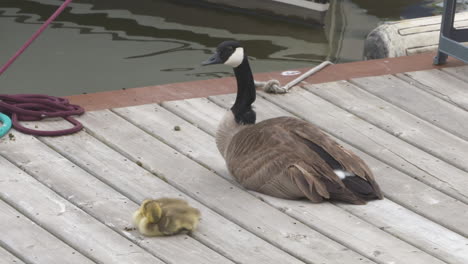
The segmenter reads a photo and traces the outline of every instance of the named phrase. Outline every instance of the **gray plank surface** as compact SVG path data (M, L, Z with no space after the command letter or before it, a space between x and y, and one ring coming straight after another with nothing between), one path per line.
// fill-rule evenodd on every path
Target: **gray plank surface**
M450 74L460 79L465 81L468 85L468 64L467 66L455 67L442 68L441 70Z
M468 110L468 99L467 95L468 83L440 70L434 69L430 70L409 72L396 75L402 77L409 77L409 79L404 79L410 82L414 82L412 84L429 93L463 109Z
M22 261L5 249L1 247L0 248L0 264L24 264L24 262Z
M174 150L136 127L130 125L123 119L107 111L89 113L80 119L91 133L120 152L125 153L134 160L140 160L145 168L159 175L164 175L168 182L222 215L260 237L307 263L319 262L328 263L371 263L373 262L328 238L281 212L257 199L243 190L216 175L209 170ZM116 126L120 129L122 133L113 133Z
M206 98L195 98L191 99L163 102L161 105L172 112L184 117L184 119L192 123L198 127L203 130L207 128L212 129L216 129L217 120L219 115L218 106ZM200 107L209 108L209 111L194 111L192 110ZM191 112L191 113L186 115L186 113ZM213 123L215 125L213 128Z
M19 174L21 170L9 165L7 175L3 176L5 180L0 183L0 194L2 199L52 234L95 262L102 263L164 263L143 250L137 245L116 233L106 226L45 186L28 174ZM10 149L6 146L15 144L0 142L0 154L5 155L5 149L8 149L8 154L15 153L25 153L23 148ZM43 161L36 159L25 158L22 165L32 164ZM58 159L46 160L51 170ZM89 206L98 206L100 201L91 200ZM62 177L66 178L68 176L66 168L62 168ZM6 165L5 159L1 159L3 169ZM15 142L23 141L18 138Z
M468 123L463 121L468 119L468 112L450 103L420 89L394 76L388 75L380 76L351 79L350 82L371 93L419 117L456 135L466 140L468 139Z
M47 264L79 263L90 264L94 262L81 254L46 231L9 205L0 199L0 213L2 221L0 227L1 239L0 237L1 244L9 249L28 263ZM0 252L0 263L12 263L18 259L3 249ZM12 169L14 167L0 156L0 170ZM8 259L11 262L3 262ZM20 170L18 173L24 174Z

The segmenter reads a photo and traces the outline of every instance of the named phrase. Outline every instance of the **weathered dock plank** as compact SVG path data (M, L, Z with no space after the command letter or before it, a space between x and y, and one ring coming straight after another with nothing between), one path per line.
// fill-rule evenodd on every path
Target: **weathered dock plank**
M309 203L308 205L309 209L303 209L296 211L294 216L300 221L319 230L335 240L355 250L377 262L402 261L411 259L412 264L421 261L426 264L428 261L437 262L437 260L431 258L418 250L382 231L376 227L358 220L337 207L327 203L325 205L328 209L329 217L324 217L315 206ZM204 146L203 152L209 151L221 157L216 148L213 137L209 136L204 132L195 128L191 125L170 113L163 113L156 104L117 109L114 110L149 133L163 135L162 140L175 148L182 153L188 156L192 156L195 160L213 169L215 168L224 167L224 171L220 174L226 178L232 180L225 166L222 158L213 159L204 157L196 154L200 144ZM351 233L360 233L360 228L367 229L371 235L369 235L382 243L378 245L371 243L363 243L361 239L349 234ZM272 199L268 196L262 196L261 198L280 210L284 210L284 203L279 202L281 199ZM190 112L196 111L208 113L201 105L197 105L197 109L186 109ZM181 124L182 129L177 132L172 132L171 129L175 124ZM302 215L307 212L314 217L313 221L307 221ZM224 109L218 107L218 112L224 112ZM158 109L158 115L154 114L154 108ZM189 141L180 140L180 138L190 138ZM294 209L295 201L289 201ZM339 224L335 224L335 219L340 219ZM382 252L376 256L374 252ZM370 238L366 241L373 241Z
M2 246L5 246L18 256L28 263L47 264L79 263L88 264L95 263L55 237L9 205L0 199L0 214L2 221L2 225L0 225L1 240ZM20 263L23 262L0 247L0 263ZM0 168L3 170L14 167L0 156ZM18 173L24 173L20 171Z
M214 130L216 129L218 120L222 117L223 113L219 112L218 106L206 98L193 98L195 99L190 99L173 101L169 101L161 103L162 106L172 112L177 114L182 117L189 122L195 125L203 130L205 129ZM197 109L202 107L208 111L193 111L193 109Z
M165 143L183 153L190 158L198 161L205 166L209 166L213 170L217 172L226 172L226 166L222 157L216 152L211 151L214 143L213 138L209 135L200 131L197 127L202 125L193 125L165 109L157 104L149 104L135 107L130 107L113 109L114 112L153 136L158 138ZM202 105L197 105L191 110L198 109ZM223 174L229 179L230 177L228 173ZM215 104L211 103L207 103L208 107ZM173 128L177 126L179 130ZM198 140L193 140L195 136ZM214 162L216 166L211 166Z
M225 171L224 159L216 152L213 152L206 147L206 143L213 141L212 137L205 133L198 133L201 131L198 128L170 112L157 104L149 104L140 106L114 109L113 111L124 118L170 146L176 148L180 152L185 153L192 159L203 161L216 161L217 166L210 168L216 171ZM200 140L194 140L193 136L202 137ZM209 164L202 162L205 167ZM178 131L174 128L177 127ZM193 110L198 108L193 108Z
M466 81L464 82L468 83L468 66L462 66L460 67L456 67L442 68L441 70L448 73L453 75L460 79Z
M345 81L341 81L314 85L306 85L304 88L313 93L369 122L395 136L408 142L446 162L466 171L468 171L468 165L465 159L468 152L468 142L409 113ZM468 179L467 175L459 174L454 175L448 175L447 182L451 182L455 185L468 185Z
M392 75L379 76L351 79L350 82L367 91L421 118L454 134L468 141L468 123L462 120L468 120L468 112L456 106L430 94Z
M198 229L191 236L236 263L303 263L290 255L266 242L243 228L231 222L168 184L163 180L142 168L134 162L129 160L93 137L86 133L79 133L71 137L65 137L41 138L41 140L69 159L95 176L132 200L141 202L144 198L171 197L178 197L186 200L201 211L202 218ZM138 240L143 248L152 247L152 250L157 250L169 264L172 256L175 263L227 263L226 259L207 251L204 246L191 242L186 236L176 236L162 239L152 239ZM53 128L59 126L49 122L49 124L38 124L44 128Z
M307 263L373 263L370 260L352 251L281 212L213 173L209 170L154 138L111 112L103 111L89 113L80 119L94 136L131 158L142 162L143 167L159 175L164 175L168 182L222 215L260 237ZM115 127L119 127L121 133L115 133Z
M450 259L453 252L458 252L461 248L454 247L450 247L451 236L454 235L461 241L465 241L463 237L431 222L413 213L406 209L386 200L384 203L388 203L389 211L395 213L395 211L391 208L400 208L398 211L399 216L394 217L386 214L386 210L381 208L373 214L380 216L380 220L363 218L367 222L375 224L378 228L382 227L381 221L385 222L385 226L390 227L386 231L417 246L419 248L423 248L428 252L432 252L433 246L433 239L432 235L416 238L422 234L425 228L436 228L440 231L449 232L444 240L446 241L441 241L441 246L444 247L443 253L437 256L446 259ZM438 218L442 222L448 218L444 213L449 213L452 211L448 210L441 214L434 209L434 201L439 198L452 201L450 204L456 206L460 206L461 214L455 217L459 219L462 217L467 215L467 207L463 204L434 190L435 197L429 200L433 202L428 203L428 197L421 199L415 195L411 196L416 199L406 201L402 200L403 204L416 201L416 207L421 206L425 212ZM271 103L269 103L259 98L256 104L261 103L255 107L260 121L265 117L272 117L270 113L274 112L278 113L282 111L278 108L275 112ZM403 215L408 218L412 218L415 223L421 224L426 227L422 228L414 227L416 230L411 231L406 227L401 225L397 222L393 222L393 218L401 217ZM231 95L226 95L222 96L209 97L215 101L223 104L223 106L230 106L235 97ZM400 182L393 184L393 188L389 188L388 195L395 197L399 197L398 191L402 186L406 186L409 184L402 178ZM312 225L321 230L326 230L327 222L334 221L329 219L322 223L317 220L314 221ZM406 176L410 183L416 183L416 189L421 188L423 192L430 188ZM391 174L391 169L387 174L378 176L379 182L386 182L389 180L384 176L393 177L391 178L398 177L398 175ZM467 232L465 223L462 221L451 222L460 230ZM357 241L348 240L348 241L341 242L351 247L355 246L359 247L361 244L355 245ZM338 241L342 241L347 236L343 235L339 235L334 238ZM317 215L318 210L310 208L310 215ZM265 112L259 105L264 105L266 104L270 104L270 105ZM346 223L348 227L347 231L353 230L354 225L350 223ZM199 105L196 111L205 111ZM302 214L309 209L307 208L301 208ZM270 202L267 196L263 196L265 201ZM308 223L307 220L299 218L303 223ZM465 261L459 256L457 256L458 261ZM198 139L199 137L191 135L193 139ZM337 219L341 219L337 213L335 216ZM189 113L195 109L187 109ZM385 185L381 185L385 193ZM331 234L330 237L335 237L336 234ZM386 239L384 237L378 240L381 241ZM218 111L223 111L221 107ZM151 124L146 124L147 126L151 126ZM407 197L408 197L408 194L403 194ZM359 207L354 207L358 210L359 210ZM274 206L278 206L277 204L273 204ZM300 213L297 217L301 217ZM207 143L207 149L209 146Z
M6 250L4 248L0 247L0 264L24 264L24 262L19 259ZM72 263L71 261L70 263Z
M443 71L435 69L431 70L408 72L403 74L397 74L397 75L423 90L450 103L460 107L465 110L468 110L468 83Z
M392 233L399 237L406 236L412 232L414 237L411 237L411 243L419 248L424 248L426 252L443 260L449 263L455 263L462 264L468 262L468 239L454 232L451 232L445 228L432 222L428 222L422 217L393 203L388 200L381 200L369 204L363 208L354 207L346 204L340 204L339 206L346 209L350 212L359 217L376 224L385 231L390 232L388 229L392 229ZM381 211L393 217L390 219L386 219L381 217ZM415 235L418 233L425 233L424 237Z
M1 167L7 170L7 175L3 176L5 180L0 183L0 194L2 199L52 234L95 262L102 263L164 263L133 243L119 235L95 219L48 188L26 173L21 173L20 169L11 165L1 157ZM13 145L10 143L0 142L1 146L0 150L3 157L8 145ZM24 160L31 164L44 162L35 158ZM24 148L17 148L13 150L8 150L8 152L24 153ZM49 168L53 168L55 160L46 160ZM91 201L93 205L98 205L98 201ZM70 176L64 171L62 177Z

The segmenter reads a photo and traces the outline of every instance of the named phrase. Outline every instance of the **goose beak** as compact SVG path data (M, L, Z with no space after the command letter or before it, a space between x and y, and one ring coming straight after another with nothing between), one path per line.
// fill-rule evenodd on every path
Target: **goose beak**
M203 62L202 63L201 65L203 66L215 64L222 64L223 62L220 57L219 55L220 54L216 52L216 53L212 55L209 59Z

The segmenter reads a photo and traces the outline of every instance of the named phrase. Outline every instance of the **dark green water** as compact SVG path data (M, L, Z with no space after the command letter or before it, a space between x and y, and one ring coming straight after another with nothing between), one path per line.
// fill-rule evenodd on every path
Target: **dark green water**
M231 69L222 66L205 68L200 66L200 62L206 59L219 42L228 39L236 39L242 42L252 59L252 67L256 73L314 66L324 60L331 60L338 63L361 60L365 36L382 21L428 16L436 11L428 1L400 0L338 0L325 26L297 23L264 16L256 16L223 9L193 5L178 1L154 0L74 0L52 25L0 78L0 93L38 93L54 95L68 95L151 85L206 79L231 75ZM63 0L0 0L0 64L4 63L61 4Z

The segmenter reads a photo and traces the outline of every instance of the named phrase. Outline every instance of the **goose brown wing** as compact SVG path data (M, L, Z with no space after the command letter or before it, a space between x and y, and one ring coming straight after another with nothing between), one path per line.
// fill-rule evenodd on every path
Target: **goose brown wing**
M306 142L316 152L321 153L321 157L332 167L337 166L341 166L342 170L351 173L372 185L371 186L375 195L380 199L383 197L380 189L374 178L372 172L362 159L352 152L346 149L335 141L334 140L312 124L298 120L298 122L294 128L293 133ZM332 176L327 173L327 177L336 181L336 174ZM339 164L334 164L335 162Z
M234 177L246 188L281 198L295 199L305 196L313 202L319 202L325 199L334 198L357 204L366 203L348 189L334 172L329 160L334 160L342 169L355 174L371 184L376 191L380 193L371 173L363 161L350 152L344 149L319 129L312 125L299 119L287 117L281 117L263 121L253 126L246 128L235 135L227 149L226 160L229 170ZM327 159L311 146L316 146L333 158Z
M340 180L334 182L332 172L325 174L317 172L316 167L310 166L308 163L300 162L290 166L288 169L289 176L301 191L305 197L306 197L311 201L317 203L323 201L323 199L333 199L343 201L354 204L366 204L365 200L359 197L347 188L344 185Z

